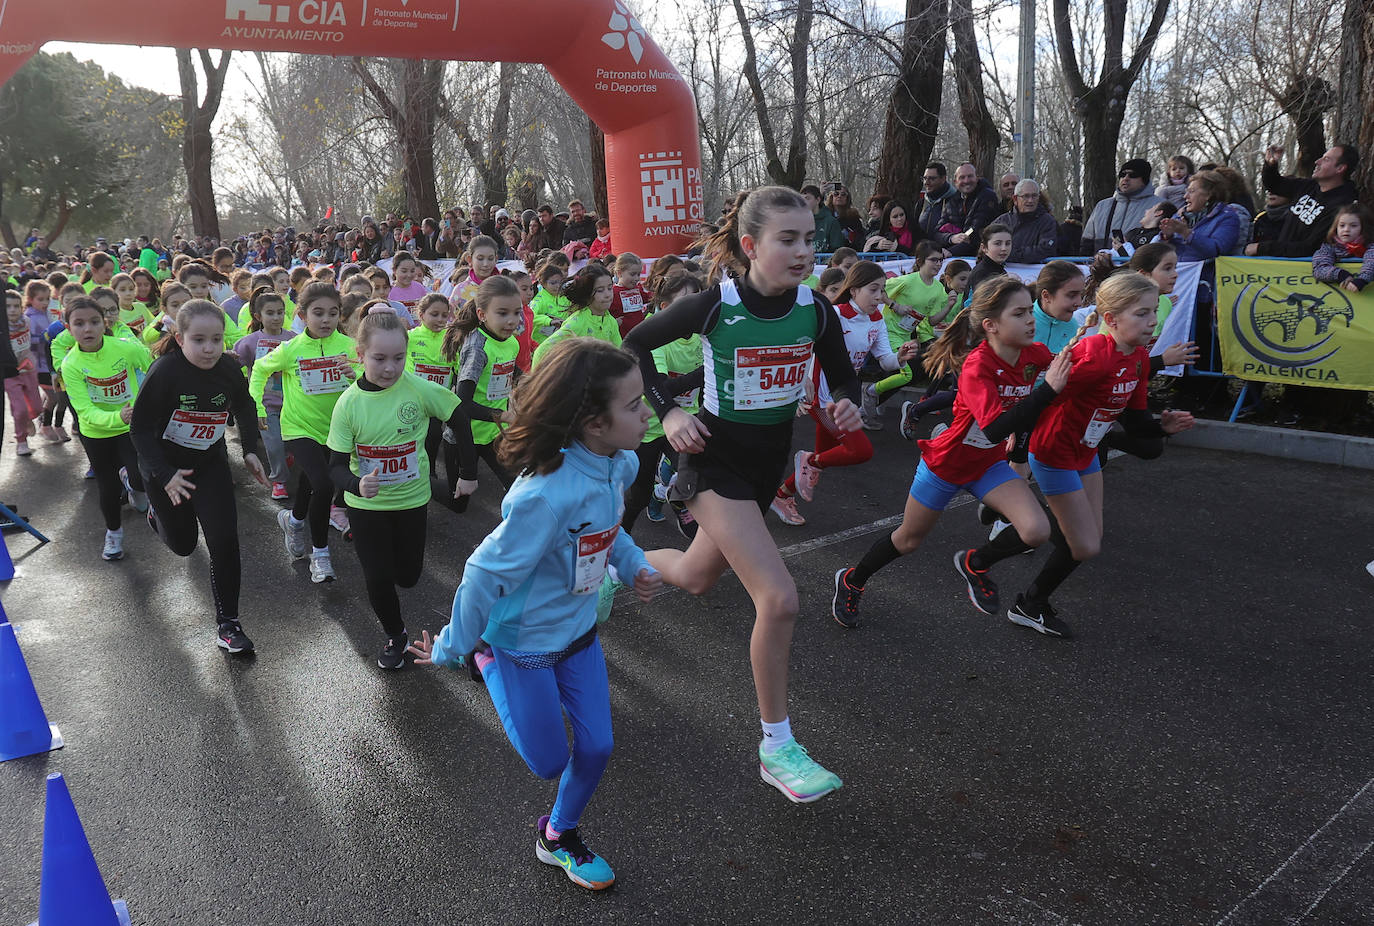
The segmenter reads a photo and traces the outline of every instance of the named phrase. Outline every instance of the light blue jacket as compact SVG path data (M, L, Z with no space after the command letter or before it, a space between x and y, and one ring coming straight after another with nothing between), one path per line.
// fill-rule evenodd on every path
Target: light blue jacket
M1058 353L1077 332L1081 324L1071 317L1067 322L1057 319L1045 312L1036 301L1033 305L1033 315L1035 323L1034 341L1044 344L1052 353Z
M560 651L594 627L601 574L586 554L597 546L595 534L616 530L607 561L628 582L642 569L650 569L643 552L625 532L619 531L625 488L634 480L639 465L635 454L622 450L613 457L599 456L576 441L564 453L563 465L549 475L521 475L510 488L502 503L502 522L469 556L453 602L451 619L435 640L432 658L437 665L458 666L482 639L495 648L544 654ZM584 570L576 569L581 552Z

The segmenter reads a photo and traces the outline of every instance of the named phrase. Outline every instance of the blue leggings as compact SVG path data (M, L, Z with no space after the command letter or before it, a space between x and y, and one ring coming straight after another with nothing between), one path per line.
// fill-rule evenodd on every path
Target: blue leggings
M486 687L512 745L534 774L544 779L560 778L558 793L551 815L551 827L560 832L576 827L603 774L613 747L608 680L602 648L598 639L589 646L565 659L552 668L528 669L516 665L500 648L492 647L493 662L483 674ZM574 733L570 755L563 717L565 708Z

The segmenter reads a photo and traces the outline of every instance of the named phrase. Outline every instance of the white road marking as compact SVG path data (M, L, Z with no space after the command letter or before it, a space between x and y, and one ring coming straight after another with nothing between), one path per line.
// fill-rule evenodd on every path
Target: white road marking
M1374 845L1374 779L1371 779L1317 830L1308 837L1289 858L1253 891L1217 922L1217 926L1248 924L1296 924L1306 918Z

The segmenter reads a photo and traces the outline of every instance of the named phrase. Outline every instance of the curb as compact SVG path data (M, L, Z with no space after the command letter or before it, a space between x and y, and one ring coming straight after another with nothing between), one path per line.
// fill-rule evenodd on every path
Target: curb
M1323 463L1362 469L1374 469L1374 439L1331 433L1198 419L1193 428L1170 438L1171 443L1186 447L1247 453L1310 462Z

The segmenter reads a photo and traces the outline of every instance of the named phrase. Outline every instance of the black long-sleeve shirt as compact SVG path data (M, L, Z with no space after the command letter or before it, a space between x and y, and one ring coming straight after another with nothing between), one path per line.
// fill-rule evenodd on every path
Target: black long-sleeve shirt
M637 325L625 338L624 345L638 354L645 387L645 396L662 420L671 409L677 407L674 397L681 392L680 378L671 379L657 371L652 355L653 349L694 334L708 334L717 322L721 306L720 288L717 284L704 292L683 298ZM815 357L826 377L833 399L853 398L859 395L859 384L852 365L841 328L832 306L821 294L814 293L815 307L818 314L818 331L814 346ZM745 309L760 319L771 320L781 318L793 309L796 301L795 291L789 290L777 296L764 296L751 286L747 276L738 280L739 293Z
M202 464L208 453L228 459L223 434L203 451L163 438L175 413L182 412L218 415L231 411L238 428L243 455L257 454L259 446L256 406L249 393L242 367L232 353L225 353L211 370L202 370L188 360L174 343L169 352L154 362L139 389L130 422L130 433L141 464L159 485L165 485L179 469L193 469ZM188 419L203 420L198 415L189 415L181 428L189 433L191 428L213 426L193 423Z

